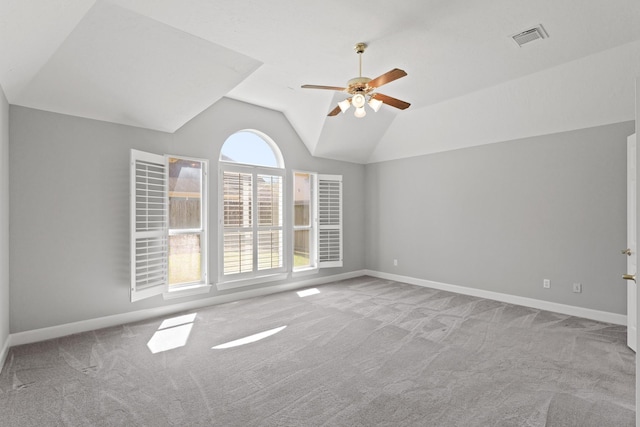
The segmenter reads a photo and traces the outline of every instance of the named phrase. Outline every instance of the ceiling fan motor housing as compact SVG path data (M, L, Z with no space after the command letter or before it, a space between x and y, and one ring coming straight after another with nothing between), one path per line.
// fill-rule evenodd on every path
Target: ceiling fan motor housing
M348 85L347 92L353 95L357 93L361 93L366 94L372 90L367 84L372 80L367 77L356 77L348 81Z

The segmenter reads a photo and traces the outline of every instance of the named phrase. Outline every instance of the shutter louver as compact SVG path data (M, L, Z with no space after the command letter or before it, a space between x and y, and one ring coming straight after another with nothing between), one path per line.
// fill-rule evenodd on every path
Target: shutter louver
M253 271L253 207L253 179L251 174L225 171L223 177L224 207L223 211L224 219L223 227L224 253L224 275L245 273Z
M258 253L258 270L268 270L281 268L283 264L282 206L282 177L278 176L262 175L258 175L258 226L258 243L257 247Z
M168 290L168 257L167 234L168 230L167 209L166 163L164 156L147 153L135 150L131 150L131 268L131 302L164 293Z
M343 263L342 248L342 176L330 175L319 175L318 180L318 219L319 223L318 238L318 247L319 267L342 267Z

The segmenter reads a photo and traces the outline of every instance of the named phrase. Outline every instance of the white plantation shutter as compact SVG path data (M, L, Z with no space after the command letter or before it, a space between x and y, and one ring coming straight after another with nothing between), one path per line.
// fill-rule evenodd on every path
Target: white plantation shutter
M342 242L343 238L342 221L342 175L318 175L318 255L320 268L331 267L342 267L343 263L343 246Z
M257 215L258 219L257 230L258 237L257 254L257 270L266 270L277 269L283 267L283 238L282 197L283 177L274 175L257 174L258 187L257 192Z
M223 275L246 273L253 271L253 178L251 173L246 173L230 171L223 171L223 178L223 246Z
M284 269L283 245L283 202L282 198L283 176L263 173L262 169L241 167L240 169L228 168L222 171L222 189L223 203L221 212L223 240L222 255L223 259L222 276L229 280L235 280L258 276L260 274L277 272Z
M167 233L168 235L166 161L164 156L144 152L136 150L131 150L130 206L131 212L131 302L163 293L168 290L168 256Z

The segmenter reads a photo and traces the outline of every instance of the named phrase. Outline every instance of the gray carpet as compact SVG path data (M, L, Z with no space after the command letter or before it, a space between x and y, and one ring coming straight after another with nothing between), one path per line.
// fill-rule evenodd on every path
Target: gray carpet
M195 310L196 316L178 318L171 326L157 319L12 348L0 378L0 426L581 426L634 426L634 353L625 346L625 327L368 277L363 277L317 287L320 293L302 298L290 292ZM155 347L158 335L184 332L191 329L185 346L163 351ZM233 348L215 349L211 347L283 326L287 327L264 339Z

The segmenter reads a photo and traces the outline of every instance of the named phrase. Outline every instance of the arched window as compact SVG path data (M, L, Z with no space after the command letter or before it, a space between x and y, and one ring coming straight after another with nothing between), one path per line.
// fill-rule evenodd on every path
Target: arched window
M254 130L244 130L235 133L228 137L222 147L220 157L221 161L276 168L284 168L284 162L280 151L277 145L268 136L261 132Z
M242 130L231 135L222 146L219 160L221 179L220 204L220 254L219 287L224 288L236 287L241 279L243 285L247 284L245 279L267 276L285 272L283 200L284 174L284 162L280 151L275 143L266 134L253 130Z

